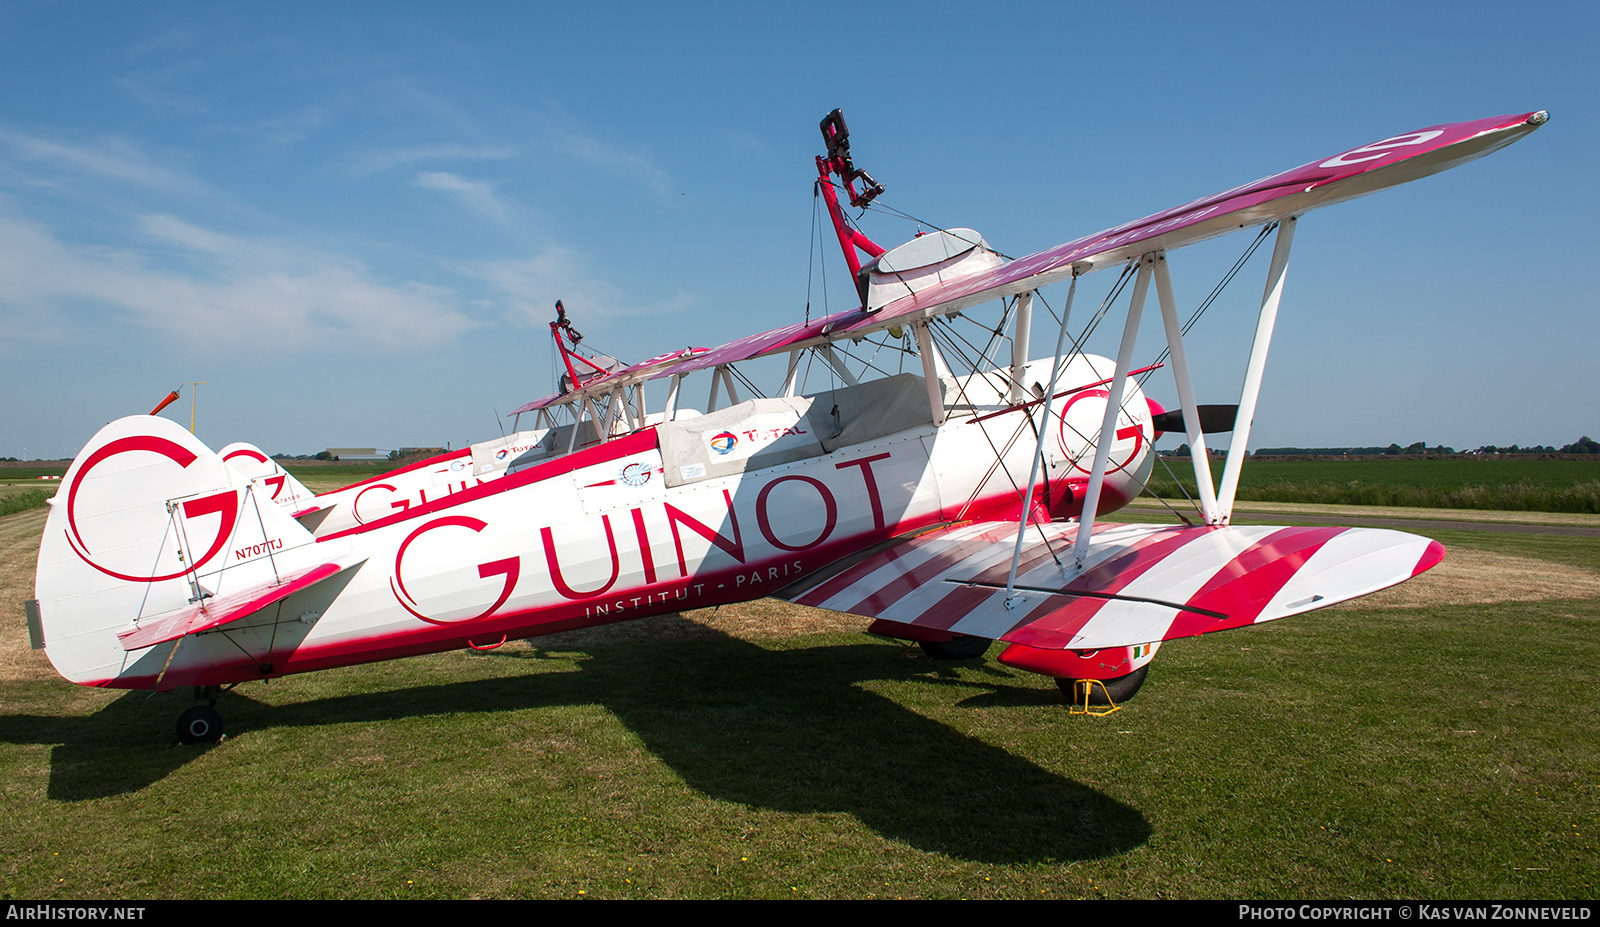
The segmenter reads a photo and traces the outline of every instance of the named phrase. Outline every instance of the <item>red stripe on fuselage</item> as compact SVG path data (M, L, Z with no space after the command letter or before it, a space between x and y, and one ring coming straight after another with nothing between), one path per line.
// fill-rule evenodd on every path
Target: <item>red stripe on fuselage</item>
M653 427L566 455L554 460L409 508L396 514L318 538L319 542L345 537L413 519L458 505L484 498L579 469L615 459L657 449L657 433Z

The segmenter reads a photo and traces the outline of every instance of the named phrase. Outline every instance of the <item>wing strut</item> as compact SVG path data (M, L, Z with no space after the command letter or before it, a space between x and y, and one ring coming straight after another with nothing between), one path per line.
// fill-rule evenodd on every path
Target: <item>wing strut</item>
M1226 519L1219 517L1217 498L1198 410L1193 389L1165 252L1154 254L1153 269L1172 366L1197 483L1197 494L1203 520L1208 524L1224 523Z
M1218 499L1219 514L1222 524L1229 521L1251 426L1282 293L1290 250L1298 217L1291 216L1281 221L1279 226L1244 382Z
M1014 588L1022 551L1027 522L1031 514L1031 501L1044 453L1045 438L1049 431L1047 424L1050 420L1052 401L1054 397L1066 343L1069 321L1074 300L1078 275L1074 271L1062 315L1051 375L1043 404L1043 417L1037 430L1038 440L1030 469L1030 475L1023 497L1016 540L1008 577L1004 604L1007 609L1015 609ZM1030 315L1032 291L1018 296L1017 340L1026 342L1028 330L1026 322ZM1012 394L1017 392L1022 378L1018 370L1014 354ZM1025 359L1025 345L1021 352Z
M1028 355L1031 324L1031 309L1033 292L1029 291L1017 295L1014 302L1015 318L1013 333L1010 396L1011 403L1021 403L1027 398L1025 384L1023 383ZM1058 359L1062 348L1058 344L1057 353ZM1055 384L1052 378L1051 389L1055 390ZM1073 279L1075 285L1076 276Z
M1153 252L1142 256L1132 295L1103 423L1097 441L1096 455L1086 493L1074 554L1077 564L1081 568L1086 559L1112 445L1115 441L1116 421L1121 411L1125 388L1132 361L1132 354L1144 303L1158 254Z

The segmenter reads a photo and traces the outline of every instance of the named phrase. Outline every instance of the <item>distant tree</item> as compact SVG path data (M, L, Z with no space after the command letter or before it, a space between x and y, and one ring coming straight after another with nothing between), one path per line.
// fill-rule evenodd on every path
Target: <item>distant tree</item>
M1583 436L1577 442L1561 447L1561 453L1590 454L1600 453L1600 443L1593 440L1587 436Z
M319 452L312 457L316 460L329 461L338 459L328 451L324 450Z

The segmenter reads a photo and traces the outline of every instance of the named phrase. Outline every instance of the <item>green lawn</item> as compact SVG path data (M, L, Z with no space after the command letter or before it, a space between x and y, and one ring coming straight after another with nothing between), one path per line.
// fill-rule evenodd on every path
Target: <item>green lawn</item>
M1050 681L989 662L933 663L914 650L858 635L806 635L756 642L710 633L653 643L607 642L445 654L248 685L222 700L232 736L212 749L177 746L170 726L188 696L103 693L40 677L1 683L0 775L9 825L0 841L0 891L26 898L265 897L411 897L1594 898L1600 866L1600 729L1593 667L1600 661L1600 601L1550 602L1382 610L1352 604L1258 628L1168 644L1138 698L1105 719L1069 716ZM1447 541L1594 569L1600 541L1461 533Z
M1508 460L1461 458L1421 459L1353 458L1348 460L1248 461L1240 472L1239 500L1477 509L1600 513L1600 460ZM1156 464L1149 491L1166 499L1194 495L1194 470L1188 458L1162 458L1171 472ZM1220 484L1222 463L1212 462L1213 479Z

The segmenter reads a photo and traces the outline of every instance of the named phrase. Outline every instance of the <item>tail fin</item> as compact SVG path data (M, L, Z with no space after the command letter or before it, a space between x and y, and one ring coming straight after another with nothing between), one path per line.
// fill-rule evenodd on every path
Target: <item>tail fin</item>
M236 442L223 447L218 453L223 461L248 480L259 481L270 500L297 518L316 509L314 494L291 474L254 445L244 442Z
M271 491L243 477L179 425L161 417L135 416L110 423L91 439L71 465L52 504L40 550L35 589L44 649L62 676L80 684L143 687L154 683L173 654L169 648L126 649L118 636L139 624L193 609L222 594L278 585L317 555L312 535L267 497Z

